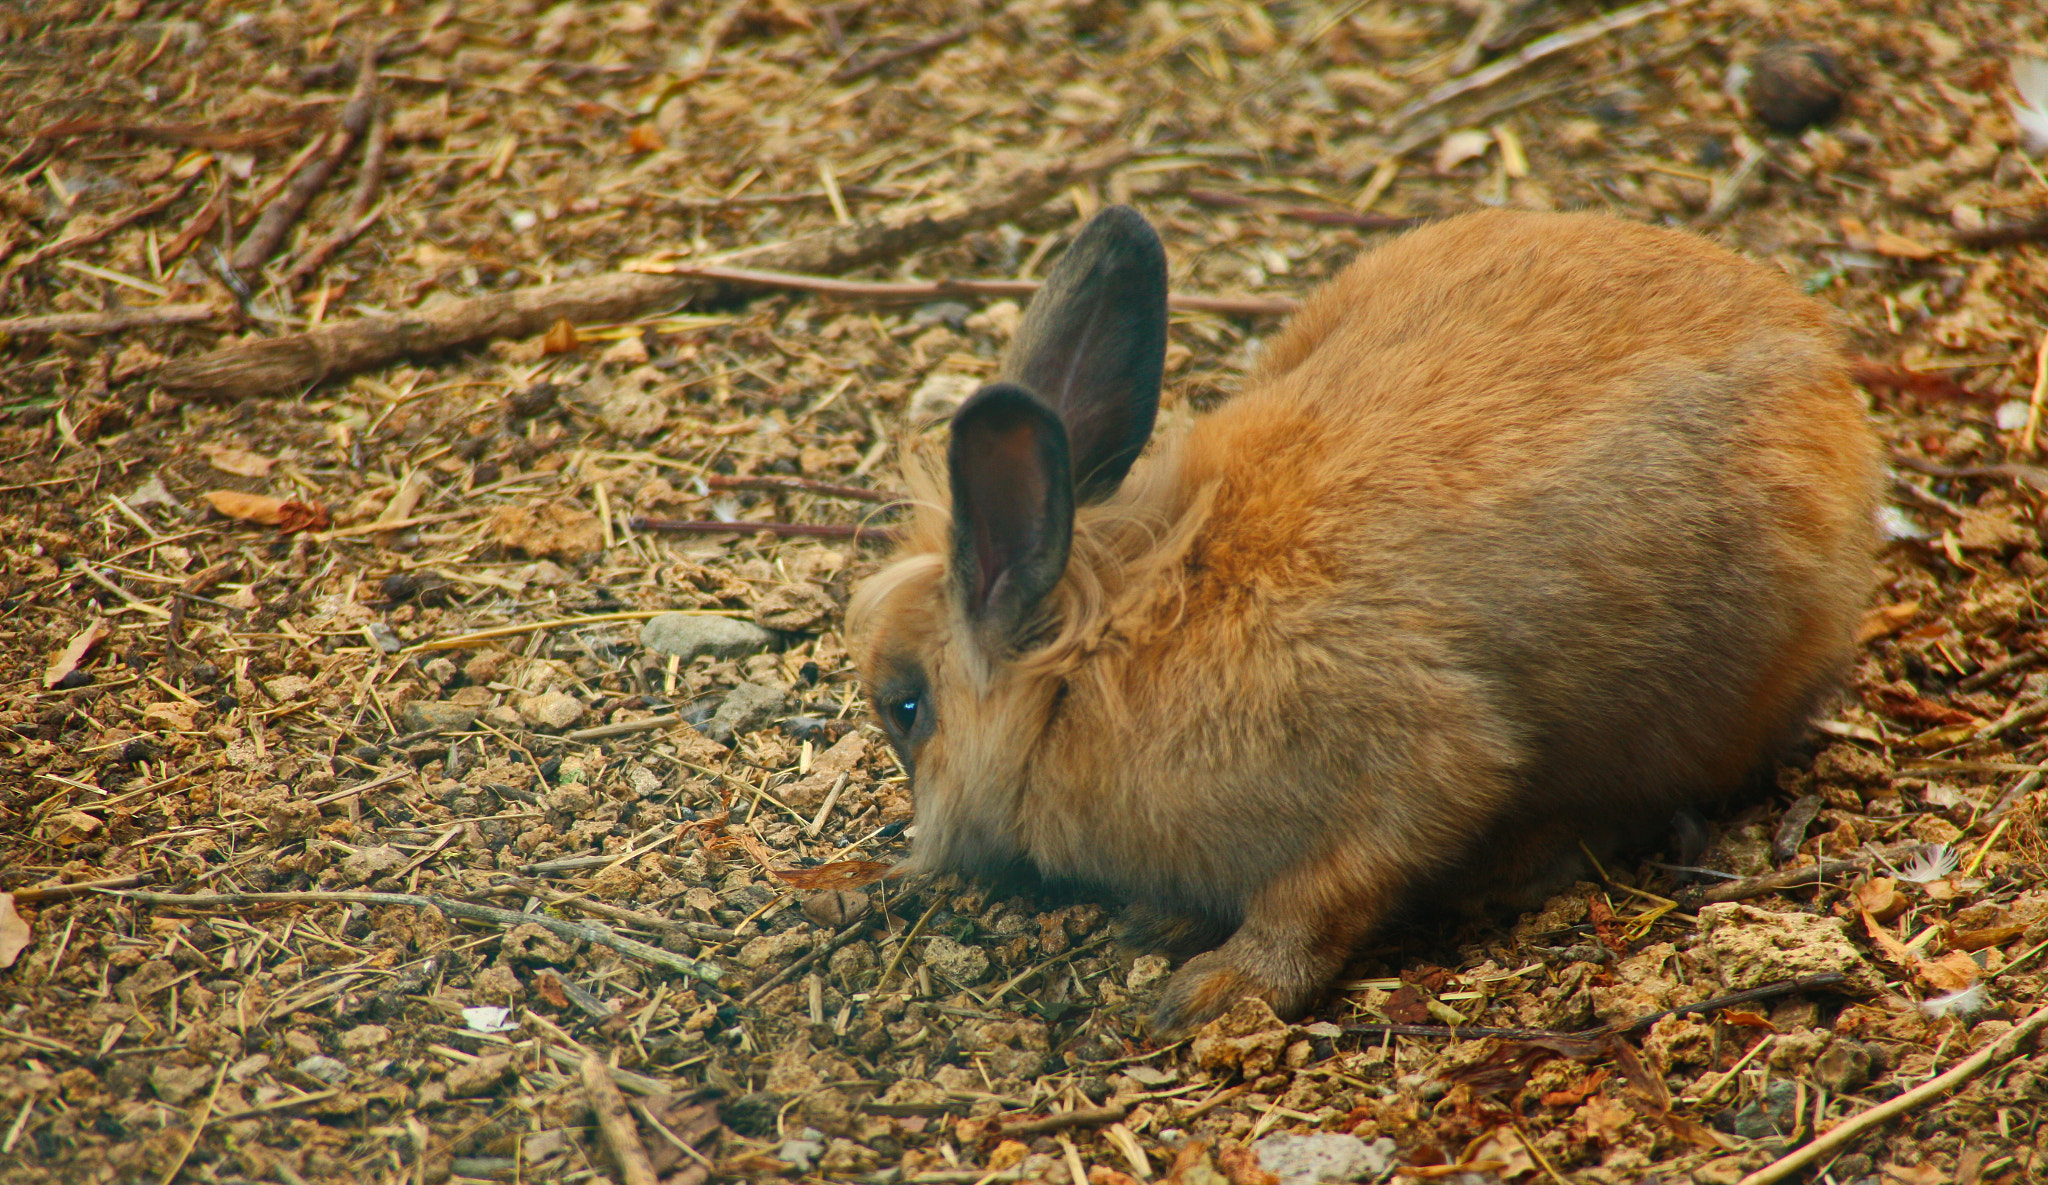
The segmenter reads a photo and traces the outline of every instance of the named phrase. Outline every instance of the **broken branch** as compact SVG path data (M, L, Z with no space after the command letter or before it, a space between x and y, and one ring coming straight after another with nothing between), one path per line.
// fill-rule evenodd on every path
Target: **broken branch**
M340 322L284 337L222 347L199 357L174 361L162 369L159 380L167 387L242 397L306 388L328 377L374 367L405 356L437 352L495 338L533 336L563 319L574 323L624 320L713 291L715 286L697 276L615 273L526 290L449 302L411 314ZM886 214L874 220L736 254L773 268L825 273L848 270L1008 220L1132 158L1129 148L1116 147L1007 175L966 193Z
M781 272L710 265L678 268L675 273L729 284L796 290L826 296L877 301L915 301L967 296L986 297L1029 297L1041 286L1038 280L942 280L918 282L863 282ZM1208 312L1252 316L1286 316L1294 311L1298 303L1288 298L1212 297L1178 294L1169 296L1169 307L1183 312Z
M93 335L140 327L188 323L207 320L221 311L212 305L201 303L181 303L148 308L110 310L105 312L43 315L0 321L0 337L41 335L62 333Z
M888 542L895 538L894 533L885 529L863 527L850 524L804 524L702 520L677 520L637 517L627 520L632 529L654 533L687 534L754 534L763 532L780 537L848 538L861 542Z
M339 117L339 131L324 155L292 176L277 200L268 206L230 259L230 269L245 278L273 255L283 238L368 130L376 105L375 46L365 47L353 94Z
M141 220L159 213L186 195L204 173L196 170L161 198L141 205L101 226L44 246L17 261L10 270L29 268L59 254L97 242Z
M1443 84L1392 114L1383 127L1390 134L1405 128L1426 113L1467 94L1490 87L1517 72L1544 59L1641 22L1691 4L1695 0L1647 0L1529 43L1517 52Z
M1771 1185L1792 1175L1867 1131L1960 1087L1994 1064L2010 1059L2048 1026L2048 1007L2043 1007L1991 1044L1939 1076L1895 1098L1850 1117L1802 1147L1740 1180L1739 1185Z

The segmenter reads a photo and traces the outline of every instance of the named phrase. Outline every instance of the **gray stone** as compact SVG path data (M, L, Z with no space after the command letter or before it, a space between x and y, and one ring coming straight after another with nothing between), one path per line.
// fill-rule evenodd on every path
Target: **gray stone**
M785 694L780 689L756 683L742 682L727 695L711 718L702 725L700 730L708 737L722 744L730 744L736 735L757 730L769 722L782 705Z
M934 971L954 983L963 986L971 986L988 975L990 967L989 955L980 948L966 945L947 937L934 937L926 946L924 957Z
M1265 1137L1253 1145L1260 1168L1279 1177L1283 1185L1315 1185L1320 1182L1344 1182L1372 1180L1389 1172L1397 1162L1396 1142L1384 1137L1369 1144L1358 1137L1344 1134L1315 1133L1311 1134L1282 1134Z
M807 1128L800 1132L798 1138L785 1140L777 1149L774 1155L776 1159L788 1164L802 1172L808 1172L811 1166L826 1150L824 1134L815 1129Z
M401 713L404 726L409 733L436 732L465 732L474 727L478 714L475 709L438 701L414 701L406 705Z
M1793 1123L1797 1101L1797 1084L1785 1079L1775 1079L1766 1086L1763 1098L1738 1112L1733 1119L1734 1134L1747 1139L1760 1139L1787 1134Z
M295 1069L300 1073L333 1085L337 1085L348 1080L350 1071L346 1064L334 1058L324 1055L314 1055L303 1059L295 1065Z
M641 645L659 653L676 655L686 662L705 655L721 659L736 658L769 650L777 640L774 633L755 624L723 616L681 613L666 613L648 620L641 628Z

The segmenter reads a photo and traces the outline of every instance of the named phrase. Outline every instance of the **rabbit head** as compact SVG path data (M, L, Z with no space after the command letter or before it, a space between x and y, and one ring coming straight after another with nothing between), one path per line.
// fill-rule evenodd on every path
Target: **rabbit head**
M1076 519L1100 518L1099 505L1118 491L1151 435L1158 407L1166 340L1166 261L1155 232L1134 210L1122 206L1106 209L1082 230L1031 303L997 379L966 400L953 416L940 496L923 500L900 559L862 586L850 613L877 718L914 781L917 824L910 864L914 869L990 875L1031 872L1017 799L1037 743L1085 644L1081 636L1103 597L1094 562L1068 580L1071 556L1113 546L1116 529L1076 531ZM934 474L909 474L930 495Z

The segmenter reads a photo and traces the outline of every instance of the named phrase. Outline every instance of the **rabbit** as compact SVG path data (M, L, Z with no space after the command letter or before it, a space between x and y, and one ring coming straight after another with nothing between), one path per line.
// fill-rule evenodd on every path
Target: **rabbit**
M916 827L903 869L1076 883L1133 906L1140 931L1199 952L1171 975L1151 1020L1159 1035L1183 1034L1253 995L1289 1019L1316 1006L1363 937L1417 900L1539 892L1578 852L1655 839L1674 814L1737 791L1791 743L1843 672L1874 569L1878 451L1829 312L1774 271L1691 235L1590 213L1475 212L1431 224L1365 254L1312 296L1260 353L1241 394L1154 442L1167 330L1167 267L1160 239L1134 209L1110 206L1085 225L1029 305L996 377L957 408L943 462L907 467L921 498L893 560L860 584L849 607L849 638L879 724L910 775Z

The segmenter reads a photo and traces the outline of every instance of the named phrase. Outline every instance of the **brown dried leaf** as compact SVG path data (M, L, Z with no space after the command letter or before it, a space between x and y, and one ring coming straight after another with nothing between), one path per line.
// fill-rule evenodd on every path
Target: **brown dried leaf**
M0 893L0 970L10 967L32 940L32 931L15 909L14 898L11 893Z
M1880 922L1867 910L1858 910L1870 936L1887 959L1903 967L1912 968L1918 961L1916 954L1894 935L1886 925Z
M229 473L250 478L266 478L278 460L251 451L227 446L207 444L200 446L199 450L213 468Z
M69 676L99 643L112 634L103 619L96 619L73 637L63 650L53 656L44 676L44 688L53 688Z
M1865 613L1858 628L1856 638L1857 644L1861 645L1896 632L1909 623L1921 608L1920 601L1913 600L1872 608Z
M209 491L201 496L219 513L232 518L274 526L280 525L284 519L285 500L269 496L228 489Z
M1949 945L1958 951L1975 951L2001 945L2025 933L2029 927L2022 925L2006 924L1959 932L1950 936Z
M1973 985L1982 976L1982 969L1968 953L1961 951L1951 951L1937 960L1920 960L1915 969L1929 985L1946 992L1960 991Z
M1719 1019L1727 1024L1776 1032L1776 1026L1766 1018L1755 1013L1726 1008L1719 1013Z
M1859 910L1881 922L1891 922L1903 912L1908 903L1905 897L1897 891L1894 879L1887 877L1876 877L1857 886L1853 891Z
M542 339L542 347L544 354L552 355L569 353L577 349L580 341L574 325L566 319L558 319L549 329Z

